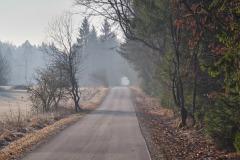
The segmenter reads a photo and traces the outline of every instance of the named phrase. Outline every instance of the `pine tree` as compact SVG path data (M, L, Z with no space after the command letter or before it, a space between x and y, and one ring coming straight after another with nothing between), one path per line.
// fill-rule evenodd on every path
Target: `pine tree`
M6 58L1 52L1 49L0 51L0 85L5 85L7 83L8 79L7 80L8 76L8 75L10 71L10 67L8 62Z
M87 45L89 37L90 31L89 23L87 18L85 17L81 26L79 30L79 38L77 39L78 43L85 45Z
M96 30L94 26L93 25L91 31L89 35L89 39L93 40L97 40L97 35Z
M111 30L111 26L107 20L107 17L104 21L103 25L102 26L101 31L103 34L101 39L106 40L115 36L113 32Z

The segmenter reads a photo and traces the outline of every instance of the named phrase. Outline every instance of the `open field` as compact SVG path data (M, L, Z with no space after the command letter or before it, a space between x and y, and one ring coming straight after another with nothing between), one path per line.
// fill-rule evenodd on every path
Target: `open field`
M12 89L9 87L4 87L4 90L2 89L0 91L0 117L1 117L5 115L10 113L10 112L15 114L19 112L20 109L21 114L26 114L30 111L31 107L31 103L28 101L28 97L27 92L26 90L20 90Z
M13 114L17 114L21 113L21 115L25 115L30 114L31 108L31 103L28 98L28 95L27 90L13 89L13 87L11 86L0 86L0 117L4 117L6 115ZM101 88L81 88L82 95L81 96L81 103L84 107L86 105L91 98L97 94L98 90L101 90ZM65 102L65 101L61 103L62 106L67 107L73 107L74 103L70 100Z

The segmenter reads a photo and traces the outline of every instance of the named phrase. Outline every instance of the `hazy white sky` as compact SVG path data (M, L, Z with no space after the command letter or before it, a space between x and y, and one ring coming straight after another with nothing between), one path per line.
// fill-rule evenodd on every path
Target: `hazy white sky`
M23 43L28 40L33 44L41 44L42 41L44 41L45 33L46 28L48 27L48 23L51 22L52 18L60 14L64 11L70 11L74 9L76 12L77 8L72 6L73 0L0 0L0 41L7 41L17 45L21 45Z

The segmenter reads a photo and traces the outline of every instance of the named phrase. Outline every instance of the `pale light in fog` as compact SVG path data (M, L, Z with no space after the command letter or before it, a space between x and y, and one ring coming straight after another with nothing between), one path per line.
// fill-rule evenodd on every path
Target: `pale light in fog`
M130 85L128 84L130 83L128 78L126 77L122 77L121 81L121 85L126 86Z

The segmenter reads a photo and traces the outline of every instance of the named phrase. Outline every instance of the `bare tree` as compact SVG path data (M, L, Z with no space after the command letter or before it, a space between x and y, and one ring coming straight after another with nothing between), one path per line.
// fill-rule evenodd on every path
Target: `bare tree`
M8 62L6 58L1 54L3 53L0 53L0 85L6 84L7 82L7 77L10 71L10 67Z
M77 78L78 76L79 67L81 60L81 53L80 46L78 46L75 42L76 38L75 35L75 31L72 19L72 16L68 13L64 13L64 14L54 20L52 24L49 25L48 39L50 44L46 50L46 51L49 55L50 56L52 65L56 68L58 68L58 71L62 73L63 79L69 83L66 87L75 103L75 110L77 113L80 109L81 110L79 102L80 102L81 93L79 87L79 82Z

